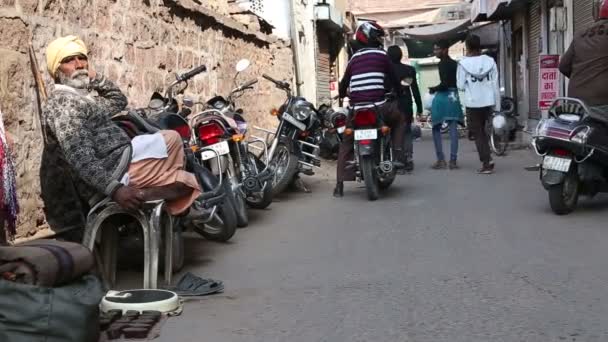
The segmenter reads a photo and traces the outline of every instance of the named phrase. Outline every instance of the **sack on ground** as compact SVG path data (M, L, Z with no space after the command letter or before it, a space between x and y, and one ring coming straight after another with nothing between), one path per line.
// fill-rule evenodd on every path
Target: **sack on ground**
M101 283L95 276L87 275L67 285L55 288L27 285L4 280L0 280L0 341L15 342L97 342L99 337L99 305L104 294Z
M91 252L83 245L71 242L41 239L14 246L0 247L0 278L24 284L51 287L63 285L77 279L90 272L94 266L94 260Z

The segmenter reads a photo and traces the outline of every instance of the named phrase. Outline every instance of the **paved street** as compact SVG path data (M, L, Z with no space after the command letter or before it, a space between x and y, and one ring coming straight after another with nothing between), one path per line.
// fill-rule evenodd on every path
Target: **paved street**
M414 175L400 177L395 186L376 203L367 202L363 188L353 183L347 187L345 198L338 200L331 197L333 182L320 176L308 181L313 189L313 194L292 193L283 197L267 211L253 213L251 227L239 231L232 242L226 245L205 242L193 236L187 242L189 271L226 282L225 293L187 302L183 316L169 320L163 329L162 341L254 341L266 342L359 341L470 342L526 341L608 341L608 227L605 222L608 197L599 197L591 201L583 199L579 210L569 217L557 217L550 212L547 196L534 173L523 169L537 161L528 151L512 152L508 157L497 159L497 173L492 176L476 176L477 158L471 142L462 140L461 171L432 171L427 168L433 160L431 141L427 135L425 141L416 144L416 171Z

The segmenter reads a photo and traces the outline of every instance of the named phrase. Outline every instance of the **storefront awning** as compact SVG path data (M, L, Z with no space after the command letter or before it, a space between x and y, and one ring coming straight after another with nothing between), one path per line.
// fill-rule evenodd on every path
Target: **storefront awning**
M433 47L434 43L440 40L445 40L452 44L463 40L467 35L471 21L467 19L461 20L410 29L404 29L398 31L403 38L408 49L409 58L425 58L433 56Z
M459 38L459 40L465 37L471 23L469 19L457 20L439 24L408 29L399 30L398 32L403 35L405 39L415 39L425 41L450 40Z
M529 0L473 0L471 8L471 20L474 22L507 20L511 19L514 13L524 8Z

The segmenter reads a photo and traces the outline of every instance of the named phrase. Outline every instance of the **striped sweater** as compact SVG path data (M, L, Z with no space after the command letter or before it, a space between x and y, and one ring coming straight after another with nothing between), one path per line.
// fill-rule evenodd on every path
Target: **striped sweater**
M353 55L348 64L343 78L340 84L340 97L348 96L352 105L358 108L357 104L366 103L371 103L378 105L385 103L385 94L393 89L399 93L400 91L399 83L393 72L392 64L385 51L380 49L367 48L360 50Z

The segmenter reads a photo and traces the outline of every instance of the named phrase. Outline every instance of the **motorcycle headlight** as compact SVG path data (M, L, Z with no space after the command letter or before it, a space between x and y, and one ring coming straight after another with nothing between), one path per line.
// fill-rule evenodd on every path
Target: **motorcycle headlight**
M494 129L500 131L504 129L507 123L506 120L505 116L501 114L498 114L493 117L492 122Z
M305 105L296 105L294 109L293 114L296 119L300 121L303 121L309 118L314 112L309 106Z

